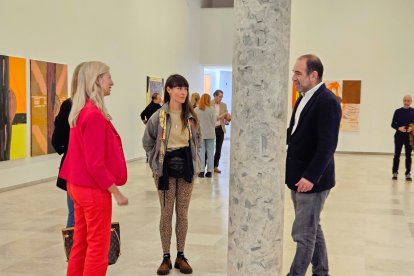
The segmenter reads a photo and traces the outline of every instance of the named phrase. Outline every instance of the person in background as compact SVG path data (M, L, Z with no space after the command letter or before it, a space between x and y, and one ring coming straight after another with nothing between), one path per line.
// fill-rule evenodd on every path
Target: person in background
M224 137L226 131L225 126L225 120L230 123L231 119L231 116L227 109L227 105L222 102L223 94L223 90L216 90L213 94L214 98L211 102L211 106L213 106L215 110L216 116L215 130L216 138L216 147L214 157L214 172L221 173L221 170L218 168L221 155L222 145L223 145Z
M190 101L191 105L193 108L194 109L198 106L200 99L200 97L199 93L192 93L191 96Z
M79 71L76 93L73 98L71 111L69 115L70 137L67 155L60 172L60 177L67 181L67 188L75 206L75 220L74 239L67 270L67 276L89 275L100 276L106 275L110 242L112 207L112 194L119 206L128 205L128 200L120 191L117 186L124 185L127 180L127 169L120 137L111 122L111 118L105 105L104 96L110 95L113 84L108 66L98 61L91 61L83 64Z
M52 144L57 153L62 156L59 171L66 157L69 141L69 136L70 128L68 120L72 104L72 99L76 93L77 84L79 71L83 63L78 64L73 73L71 85L71 98L66 99L61 105L59 112L55 119L54 124L54 130L52 136ZM75 222L74 217L74 204L68 192L67 194L68 217L67 220L66 227L73 227ZM63 190L67 191L67 185L66 181L58 176L56 185Z
M403 106L395 111L392 120L391 127L395 129L396 131L394 135L394 154L392 172L393 173L392 178L393 180L397 180L398 176L399 164L402 148L404 145L405 151L405 168L406 166L405 175L405 179L408 181L412 181L411 173L411 167L412 161L411 156L412 148L410 144L409 138L409 134L412 130L410 124L414 124L414 110L411 106L412 102L412 97L409 95L405 95L403 98Z
M200 99L199 106L195 110L200 123L202 141L200 154L201 162L201 167L199 172L198 177L206 177L211 178L214 164L214 150L215 128L216 116L214 108L210 106L210 101L211 97L207 94L203 94ZM204 172L206 167L206 162L205 158L207 155L207 171L204 176Z
M150 119L147 123L143 139L143 146L149 157L149 165L153 172L155 184L158 192L161 210L160 224L159 228L163 252L163 260L157 271L158 275L168 275L172 267L170 249L172 230L172 220L175 204L176 216L176 225L175 229L177 245L177 255L174 266L182 273L189 274L193 271L184 254L188 225L188 210L195 178L198 173L200 136L197 116L190 104L188 91L189 87L187 80L183 76L175 74L168 77L165 86L165 103Z
M144 109L140 115L141 119L144 124L146 124L149 119L161 106L161 97L159 93L153 93L151 97L152 100L148 106Z

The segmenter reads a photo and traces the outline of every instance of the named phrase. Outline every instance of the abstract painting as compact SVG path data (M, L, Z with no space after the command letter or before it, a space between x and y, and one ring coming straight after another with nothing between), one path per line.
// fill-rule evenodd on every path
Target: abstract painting
M26 100L26 59L10 56L0 55L0 161L12 160L26 157L26 129L27 123Z
M31 107L31 156L37 156L56 152L51 144L51 140L54 128L54 120L60 108L61 103L68 97L67 78L67 65L35 60L30 60L30 85Z
M161 98L163 96L164 84L164 79L159 77L155 77L147 76L147 80L146 99L146 104L148 105L151 101L151 96L155 93L156 93L160 94Z

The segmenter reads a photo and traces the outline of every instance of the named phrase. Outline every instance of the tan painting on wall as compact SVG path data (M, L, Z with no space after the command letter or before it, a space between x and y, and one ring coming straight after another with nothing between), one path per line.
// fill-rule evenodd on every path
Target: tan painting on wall
M341 130L348 131L359 131L359 118L361 102L361 80L343 80L342 99L341 103L342 107L342 111Z
M30 62L30 84L31 106L31 156L37 156L56 152L51 144L51 139L54 128L54 120L60 108L61 103L68 97L67 78L67 65L49 62L32 60Z

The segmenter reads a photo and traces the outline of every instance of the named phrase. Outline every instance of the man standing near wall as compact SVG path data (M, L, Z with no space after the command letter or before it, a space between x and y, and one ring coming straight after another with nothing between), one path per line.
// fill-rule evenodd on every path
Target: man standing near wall
M146 123L152 115L154 113L161 107L161 97L159 93L153 93L151 97L152 100L148 106L144 109L140 115L141 119L144 124L146 124Z
M287 132L287 142L288 146L286 164L286 183L291 190L291 196L295 211L295 218L292 229L292 238L297 244L295 256L288 276L304 276L310 263L312 263L312 275L325 276L329 275L328 260L325 241L320 222L320 215L329 192L335 185L334 154L337 146L341 114L341 109L336 97L332 92L327 89L322 81L323 71L323 66L319 58L314 55L305 55L298 58L294 66L292 79L296 88L301 94L295 105Z
M405 164L406 166L405 177L407 181L412 181L411 174L411 162L412 164L411 156L412 148L409 141L409 134L412 130L410 124L414 123L414 109L411 108L412 98L410 95L405 95L403 98L403 106L395 111L392 120L391 127L396 130L394 137L394 143L395 147L394 154L392 172L393 174L392 179L397 180L398 175L399 163L403 144L405 148L406 161Z
M224 135L226 131L225 128L225 120L229 122L231 120L231 116L227 109L227 105L222 102L223 94L223 90L216 90L213 94L214 98L211 102L211 106L215 107L215 111L217 118L215 125L216 143L216 147L214 157L214 173L221 173L221 171L218 167L221 154L222 145L224 140Z

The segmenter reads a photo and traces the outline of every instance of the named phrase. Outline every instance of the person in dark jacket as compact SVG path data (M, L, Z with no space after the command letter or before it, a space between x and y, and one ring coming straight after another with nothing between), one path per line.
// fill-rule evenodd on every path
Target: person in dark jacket
M71 98L66 99L62 104L60 108L59 112L55 119L54 124L54 130L52 136L52 144L57 153L62 156L60 167L61 168L65 159L68 148L69 140L70 128L68 120L72 105L72 99L75 94L78 80L78 74L81 67L84 63L80 63L74 70L71 84ZM74 227L75 220L74 219L74 205L73 201L68 193L67 194L68 217L66 227ZM67 191L67 185L66 181L58 176L56 185L63 190Z
M159 93L155 93L151 96L152 100L151 103L144 109L140 115L142 120L144 124L146 124L150 117L161 107L160 102L161 104L161 97Z
M319 58L314 55L305 55L298 58L294 66L292 79L297 89L301 94L295 105L287 132L287 139L288 145L286 161L286 183L291 192L291 196L295 211L295 218L292 229L292 238L297 243L295 255L288 276L305 276L308 267L311 262L313 275L329 275L328 259L325 240L320 223L320 215L329 192L335 185L334 154L337 146L341 114L341 108L335 95L327 89L322 81L323 71L323 66Z
M411 108L412 98L409 94L403 97L403 106L395 111L392 120L391 127L396 130L394 137L394 143L395 147L394 154L392 172L393 174L392 179L397 181L399 165L400 157L403 145L404 145L405 149L406 160L405 165L406 166L405 177L407 181L412 181L411 174L411 162L412 164L411 156L412 148L409 141L409 134L412 130L410 124L414 124L414 109Z

